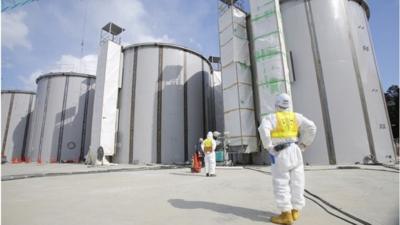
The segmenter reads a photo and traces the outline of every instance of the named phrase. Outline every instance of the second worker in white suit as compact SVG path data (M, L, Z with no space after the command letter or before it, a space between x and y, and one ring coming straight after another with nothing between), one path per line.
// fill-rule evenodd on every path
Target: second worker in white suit
M203 150L205 156L204 157L205 164L206 176L216 176L215 172L216 164L216 157L215 152L216 146L216 142L213 138L213 135L211 131L209 133L208 131L207 138L202 142L201 147L202 151Z
M259 128L258 128L264 148L268 150L271 160L271 168L273 183L273 187L276 203L281 212L280 216L275 216L271 218L272 223L289 225L293 223L300 215L299 211L305 206L304 191L305 182L302 151L313 142L316 134L316 127L314 123L302 115L291 111L290 106L290 97L286 94L281 94L276 97L275 107L277 111L268 115L263 119Z

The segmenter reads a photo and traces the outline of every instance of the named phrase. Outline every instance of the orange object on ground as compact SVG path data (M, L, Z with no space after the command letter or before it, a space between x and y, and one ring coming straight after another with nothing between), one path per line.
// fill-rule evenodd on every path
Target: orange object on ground
M12 163L16 164L14 163L21 163L25 161L19 158L13 158L12 161Z
M192 156L192 163L191 172L194 173L200 173L201 171L202 165L202 161L200 156L198 152L195 152Z

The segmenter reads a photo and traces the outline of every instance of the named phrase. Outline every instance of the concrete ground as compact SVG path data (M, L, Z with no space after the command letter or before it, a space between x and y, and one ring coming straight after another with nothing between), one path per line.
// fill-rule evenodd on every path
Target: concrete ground
M110 167L89 167L77 164L51 164L47 165L27 164L3 164L2 169L2 181L1 222L5 225L35 225L94 224L98 225L121 224L159 225L168 224L178 225L197 224L217 225L224 224L235 225L270 224L269 220L271 216L278 212L273 199L269 167L217 167L217 177L206 177L202 174L191 174L189 168L182 168L154 165L141 166L121 165ZM319 167L306 167L306 195L307 202L301 217L295 224L304 225L376 224L389 225L399 225L399 175L398 170L377 166L359 166L359 168L346 167L339 169L335 166L323 166Z

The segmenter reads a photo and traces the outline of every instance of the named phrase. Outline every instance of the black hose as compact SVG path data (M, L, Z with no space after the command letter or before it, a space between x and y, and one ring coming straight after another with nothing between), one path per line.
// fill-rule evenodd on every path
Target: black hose
M357 224L351 221L337 215L333 213L328 210L321 204L315 200L311 198L310 197L305 195L305 198L310 199L308 200L312 201L323 209L328 213L344 221L349 223L350 224L357 225Z
M247 167L243 167L243 168L254 171L259 172L265 174L271 175L271 172L264 171L260 170Z
M371 225L371 223L365 221L344 211L335 206L323 199L316 195L305 189L304 191L308 194L319 200L325 204L333 209L334 209L339 212L361 223L362 224L367 225Z
M365 221L342 210L333 205L328 202L324 200L318 196L305 189L304 191L308 194L319 200L323 203L335 210L358 222L364 225L371 225L371 223ZM312 201L325 210L325 211L334 216L351 224L356 224L346 219L331 212L330 212L324 207L316 201L308 196L305 195L306 198ZM271 173L264 171L256 169L245 167L243 168L247 169L270 175Z

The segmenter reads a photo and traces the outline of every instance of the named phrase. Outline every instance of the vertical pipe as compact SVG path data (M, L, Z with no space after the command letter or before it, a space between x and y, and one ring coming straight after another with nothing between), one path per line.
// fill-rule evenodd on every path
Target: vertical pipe
M162 137L162 102L163 74L163 70L162 72L163 66L163 46L159 46L159 54L158 75L158 81L157 102L157 163L161 163L162 157L161 159Z
M205 82L204 75L205 77L204 68L204 61L202 61L202 98L203 114L203 135L205 135L207 131L208 133L208 128L206 120L206 106L205 101L206 97L205 92Z
M136 90L137 68L137 61L138 47L134 47L134 57L132 73L132 77L131 94L131 100L130 119L130 124L129 143L129 164L133 164L133 157L134 137L134 130L135 110L135 100L136 94L135 96Z
M86 86L84 111L82 125L81 144L80 155L78 160L81 161L85 160L84 159L84 153L86 141L86 129L88 110L89 97L90 85L90 78L87 78L86 81Z
M294 65L292 51L289 51L289 54L291 67L293 82L297 81L296 80L296 77L294 67L295 69Z
M57 161L60 162L61 162L62 147L63 135L65 120L65 114L67 101L68 91L69 82L69 78L68 76L64 79L66 79L65 83L63 101L61 114L59 136L57 154Z
M15 94L13 92L11 95L10 103L7 115L7 118L5 130L4 137L2 145L2 156L3 156L5 151L9 128L11 117L14 102L14 98Z
M42 152L43 138L46 122L45 123L46 118L48 101L49 96L50 86L52 78L50 76L47 80L46 86L45 99L44 106L44 110L42 119L41 130L39 141L39 149L38 156L37 160L39 164L40 163L42 162L41 157Z
M24 161L25 161L26 146L28 137L28 133L30 122L30 118L32 110L33 96L31 94L29 102L28 111L26 119L26 123L25 128L23 142L21 154L21 160Z
M187 56L186 51L183 51L184 55L184 60L183 65L184 69L183 72L184 92L184 136L184 161L186 162L188 159L188 152L189 148L188 143L188 98L187 91L188 87L187 74Z

